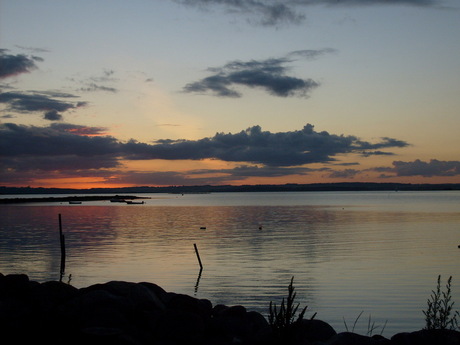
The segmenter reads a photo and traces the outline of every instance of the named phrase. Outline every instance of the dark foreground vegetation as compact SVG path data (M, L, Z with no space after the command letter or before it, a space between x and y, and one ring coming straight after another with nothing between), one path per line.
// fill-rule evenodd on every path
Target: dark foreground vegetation
M292 281L287 299L278 306L272 303L268 322L260 313L246 310L243 306L213 305L211 301L166 291L157 285L145 282L139 283L114 281L78 289L66 283L55 281L41 283L32 281L25 274L5 275L0 274L0 329L2 340L14 344L155 344L167 345L182 344L199 345L253 344L268 345L282 344L317 345L378 345L460 345L460 332L450 329L428 329L407 333L400 333L388 338L379 335L365 336L349 332L337 333L328 323L315 319L303 319L306 307L298 313Z

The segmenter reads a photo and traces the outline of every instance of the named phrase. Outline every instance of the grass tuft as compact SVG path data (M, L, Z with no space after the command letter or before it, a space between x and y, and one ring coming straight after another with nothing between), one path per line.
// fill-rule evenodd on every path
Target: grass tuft
M367 326L367 330L366 334L367 336L371 336L375 334L374 332L380 328L381 326L375 324L375 321L372 320L371 315L369 315ZM346 321L344 317L343 319L346 331L354 333L356 325L363 313L363 311L361 311L355 320L351 329L350 330ZM387 321L385 321L385 322L381 329L379 334L382 335L386 327L387 323Z
M432 290L430 297L427 301L427 310L422 312L424 313L426 324L425 329L459 329L459 325L457 319L460 315L458 311L454 312L453 309L454 303L451 296L451 286L452 276L450 276L447 282L445 291L441 291L441 275L438 275L436 290Z
M301 322L308 307L303 308L296 318L296 314L300 304L295 304L296 293L293 285L294 277L292 277L288 289L288 295L286 300L283 298L279 308L271 302L269 308L269 322L275 336L279 339L283 339L287 341L290 339L293 327ZM316 316L316 312L311 318L312 319Z

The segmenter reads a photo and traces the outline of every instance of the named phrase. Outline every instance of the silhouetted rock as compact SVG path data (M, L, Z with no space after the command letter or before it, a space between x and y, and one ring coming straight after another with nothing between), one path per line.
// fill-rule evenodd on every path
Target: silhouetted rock
M23 297L27 296L30 290L29 281L30 283L28 276L24 274L12 274L10 275L3 276L0 280L0 293L4 293L8 294L12 296L19 296Z
M253 345L411 345L460 345L460 333L456 331L438 330L396 334L390 340L380 336L369 337L347 332L337 334L329 324L320 320L302 320L289 330L289 339L281 339L275 336L269 324L263 315L253 311L249 311L243 306L212 305L211 301L166 291L157 285L145 282L139 283L116 281L93 285L79 289L65 283L53 281L41 283L30 281L26 274L4 275L0 273L0 334L3 339L12 339L11 343L25 344L32 343L61 344L136 345L150 344L157 345L228 345L232 344Z
M331 345L390 345L391 341L385 338L380 336L376 336L372 337L361 335L350 332L344 332L335 335L324 344Z
M324 342L330 339L338 333L327 323L323 321L314 319L305 319L297 323L292 331L294 332L293 338L295 343L303 344L304 343Z
M445 330L435 329L433 330L422 330L414 332L408 333L400 333L395 335L391 338L392 344L397 345L460 345L460 332L444 329Z

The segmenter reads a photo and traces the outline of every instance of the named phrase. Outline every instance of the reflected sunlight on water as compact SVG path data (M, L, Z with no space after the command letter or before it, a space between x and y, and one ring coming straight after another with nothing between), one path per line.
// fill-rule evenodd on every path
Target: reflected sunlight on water
M369 314L377 324L383 325L387 319L386 335L423 328L423 310L430 292L435 286L437 275L453 276L454 300L460 300L459 264L460 260L460 211L460 192L370 193L221 193L198 195L154 195L146 204L137 206L104 202L88 202L81 205L51 204L1 206L0 223L0 273L27 273L32 279L42 281L59 279L60 253L58 231L58 214L62 214L67 250L66 276L72 275L71 285L79 287L112 280L141 281L154 282L167 290L210 299L213 303L240 304L266 314L270 300L278 303L286 294L290 278L294 276L299 302L309 306L310 315L318 311L317 317L330 323L338 330L344 330L343 317L350 326L362 310L363 318L356 331L366 332ZM194 242L198 246L204 268L201 274L193 246Z

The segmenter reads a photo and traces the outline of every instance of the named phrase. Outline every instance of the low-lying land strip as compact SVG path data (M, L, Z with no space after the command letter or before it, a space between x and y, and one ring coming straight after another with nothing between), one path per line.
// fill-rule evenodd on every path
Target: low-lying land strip
M83 196L73 196L51 197L31 197L9 198L0 198L0 204L9 204L26 203L49 202L75 202L92 201L111 200L124 201L122 200L150 199L147 197L142 197L127 195L120 196L120 195L111 196L89 195L85 195Z

